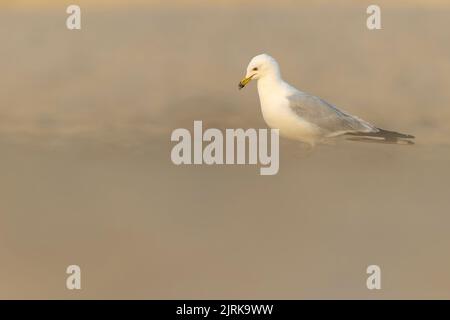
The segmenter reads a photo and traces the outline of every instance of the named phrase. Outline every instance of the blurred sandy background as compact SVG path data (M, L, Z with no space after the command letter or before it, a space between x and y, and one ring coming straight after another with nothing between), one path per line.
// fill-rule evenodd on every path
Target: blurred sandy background
M265 1L197 2L128 1L126 6L117 1L10 1L0 3L0 171L0 298L288 298L450 298L449 207L450 181L450 6L443 1L381 1L383 31L369 31L366 27L366 8L372 1L269 2ZM296 143L282 140L280 173L274 177L259 176L257 166L175 167L170 160L170 132L178 127L192 128L192 120L203 120L206 126L222 128L265 128L254 83L240 93L236 88L251 57L264 51L279 60L285 79L303 90L319 96L382 127L417 135L417 144L412 147L350 143L319 147L310 156ZM77 2L82 8L82 31L68 31L65 26L67 5ZM65 289L66 266L77 263L82 269L82 291L75 292ZM366 266L377 263L382 269L382 291L366 290Z

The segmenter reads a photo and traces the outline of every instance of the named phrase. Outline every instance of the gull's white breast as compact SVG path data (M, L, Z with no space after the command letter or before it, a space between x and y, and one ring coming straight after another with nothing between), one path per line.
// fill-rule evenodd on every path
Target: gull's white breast
M272 83L259 80L258 83L258 90L263 118L269 127L280 130L280 135L284 137L304 142L314 146L320 135L320 131L318 127L302 119L290 108L288 99L290 87L278 84L274 86Z

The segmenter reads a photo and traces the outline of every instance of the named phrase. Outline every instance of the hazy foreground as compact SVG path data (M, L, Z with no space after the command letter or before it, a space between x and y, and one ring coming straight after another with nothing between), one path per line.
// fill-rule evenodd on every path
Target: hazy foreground
M83 31L73 33L65 29L65 3L38 9L9 5L0 11L0 71L0 147L2 151L0 182L0 298L450 298L449 210L450 178L450 91L450 6L383 5L383 31L371 32L365 28L367 2L359 1L340 6L334 5L234 5L151 6L121 7L83 6ZM282 141L280 174L270 177L258 176L258 167L177 167L170 164L170 132L177 127L192 128L192 120L203 120L210 128L264 127L254 84L239 93L237 85L251 56L265 51L279 60L285 78L305 91L314 93L380 126L417 135L415 147L350 143L319 147L309 155L296 143ZM65 267L77 263L83 270L83 291L74 293L65 289ZM372 293L365 288L365 268L370 264L379 264L383 271L383 290Z

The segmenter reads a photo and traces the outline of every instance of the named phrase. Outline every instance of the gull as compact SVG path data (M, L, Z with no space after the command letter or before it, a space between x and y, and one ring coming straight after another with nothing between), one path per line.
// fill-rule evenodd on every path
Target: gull
M257 80L257 86L263 117L269 128L279 129L280 136L306 143L312 147L321 142L344 135L348 140L401 144L413 144L412 140L414 136L393 131L382 129L339 109L335 106L318 97L303 92L298 90L283 80L281 76L279 65L275 59L267 54L260 54L251 59L246 71L246 76L239 83L239 89L243 88L252 80Z

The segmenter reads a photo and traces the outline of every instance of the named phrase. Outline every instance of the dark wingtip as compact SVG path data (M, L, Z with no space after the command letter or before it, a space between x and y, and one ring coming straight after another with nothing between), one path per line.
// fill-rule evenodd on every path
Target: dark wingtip
M361 142L384 144L388 144L403 145L411 146L415 144L415 142L410 140L398 138L399 139L382 139L375 137L354 136L352 137L347 137L346 140Z
M404 139L414 139L415 137L415 136L408 134L400 133L395 131L391 131L379 128L380 132L383 135L389 137L399 138Z
M415 136L409 134L405 134L393 131L377 128L379 130L376 132L350 132L346 134L357 136L377 137L381 138L390 139L415 139Z

